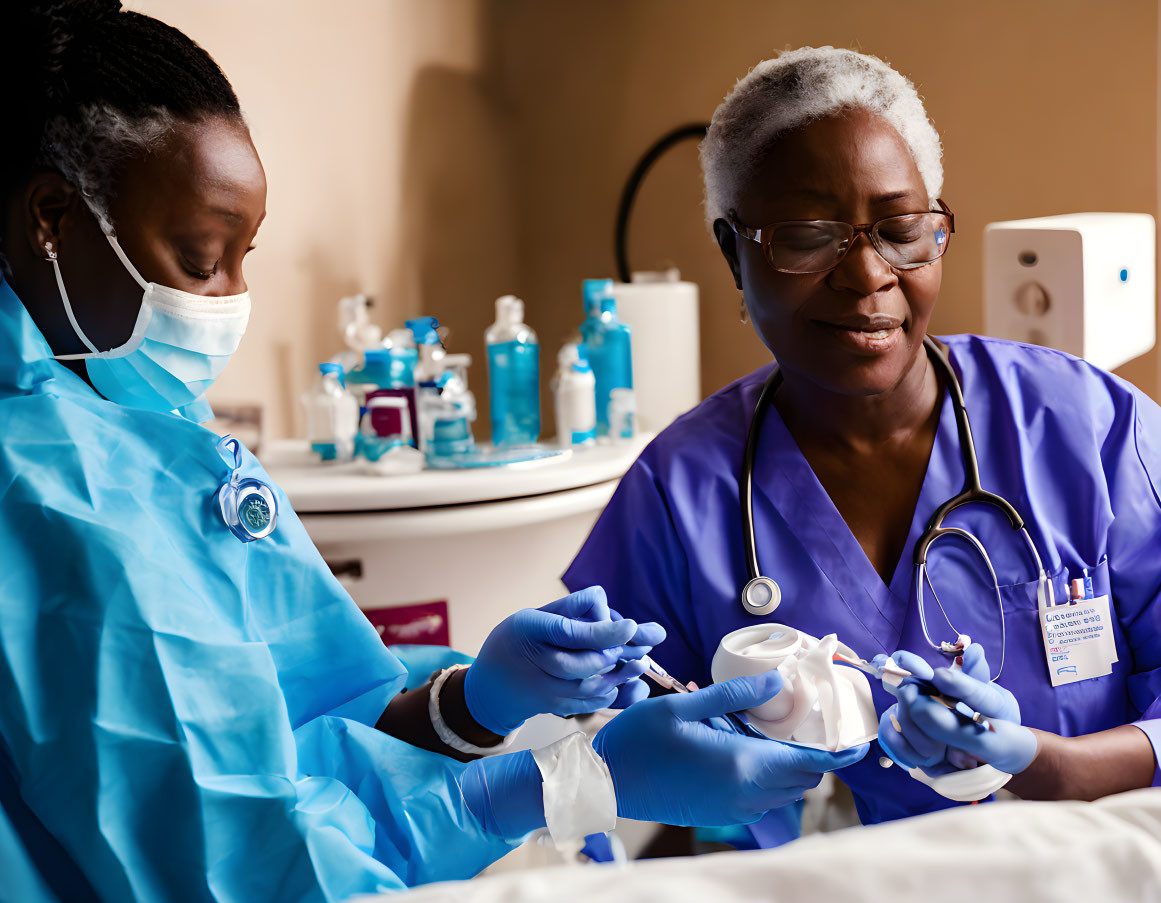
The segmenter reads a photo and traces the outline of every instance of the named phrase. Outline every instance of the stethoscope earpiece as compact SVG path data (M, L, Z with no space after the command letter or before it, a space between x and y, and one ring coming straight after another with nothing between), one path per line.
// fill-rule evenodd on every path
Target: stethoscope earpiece
M779 605L781 601L781 591L779 585L771 578L759 575L747 582L742 594L742 604L748 613L757 616L764 616L773 612Z

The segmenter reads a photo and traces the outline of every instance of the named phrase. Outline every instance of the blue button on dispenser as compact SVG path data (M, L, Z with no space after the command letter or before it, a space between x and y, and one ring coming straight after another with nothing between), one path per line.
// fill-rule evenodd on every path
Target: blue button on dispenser
M1129 280L1129 270L1126 268L1122 268L1119 272L1119 278L1120 282L1125 283Z

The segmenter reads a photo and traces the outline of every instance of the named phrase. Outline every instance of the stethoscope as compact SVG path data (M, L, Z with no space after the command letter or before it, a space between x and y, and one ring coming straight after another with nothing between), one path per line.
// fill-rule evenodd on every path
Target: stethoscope
M916 544L914 562L916 570L915 585L921 625L927 643L934 649L947 655L959 655L963 650L962 633L956 629L930 581L926 560L932 546L941 539L954 537L964 541L980 555L992 577L1001 628L1001 657L995 678L1003 668L1006 639L1006 627L1002 600L997 576L985 548L978 538L963 528L943 525L944 519L954 511L970 503L987 504L999 509L1024 539L1038 576L1038 601L1041 608L1055 604L1054 593L1037 549L1019 513L1004 497L981 488L978 460L960 382L948 359L929 336L924 338L924 346L931 360L939 367L952 400L965 474L963 489L936 510ZM762 575L758 560L753 511L753 481L757 448L762 426L782 380L781 370L776 366L763 385L747 435L740 474L740 491L743 541L748 579L741 595L742 606L750 615L767 616L779 606L782 596L781 588L773 578ZM946 621L957 636L957 641L936 643L929 632L924 603L924 587L929 589Z

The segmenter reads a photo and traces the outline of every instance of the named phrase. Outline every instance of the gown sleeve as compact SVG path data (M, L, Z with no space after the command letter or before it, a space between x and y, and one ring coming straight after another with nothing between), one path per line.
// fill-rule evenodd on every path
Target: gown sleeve
M106 512L62 514L37 490L22 489L19 477L0 486L0 601L0 753L0 777L101 900L329 901L436 880L470 877L520 842L488 834L465 807L458 787L463 764L407 745L374 729L374 718L404 682L404 670L347 597L309 598L326 581L296 581L303 594L297 648L293 620L269 643L255 630L245 593L208 599L197 572L176 552L168 563L157 558L166 542L131 544ZM309 621L313 601L326 618L325 628ZM25 850L28 861L44 860L44 850ZM5 822L0 818L0 844L7 848ZM312 698L303 698L311 682L321 686Z
M561 579L572 593L593 584L603 586L611 606L624 616L639 621L656 621L666 629L666 638L651 655L678 679L708 682L707 664L689 627L693 624L688 563L663 486L655 473L647 451L629 468L579 553Z
M1161 763L1161 408L1136 390L1132 390L1131 426L1118 454L1121 465L1108 474L1114 519L1109 535L1108 556L1112 587L1118 616L1132 651L1133 670L1128 683L1131 704L1142 715L1134 724L1146 734L1152 744L1157 761ZM1161 769L1160 765L1155 771L1153 786L1161 786Z

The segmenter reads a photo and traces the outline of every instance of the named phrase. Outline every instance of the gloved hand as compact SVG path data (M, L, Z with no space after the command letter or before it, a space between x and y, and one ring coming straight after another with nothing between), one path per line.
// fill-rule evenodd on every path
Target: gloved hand
M1019 705L1012 692L990 681L990 671L982 646L974 643L964 648L962 669L945 668L933 669L920 657L908 652L896 652L892 657L898 664L918 677L931 680L942 693L960 700L969 708L987 717L993 729L989 730L961 718L941 703L921 694L915 685L904 681L897 689L885 685L899 700L881 716L878 740L881 746L894 761L906 768L918 767L933 777L985 762L1004 772L1016 774L1027 768L1038 752L1038 743L1034 734L1020 723ZM892 715L899 726L899 731L892 722Z
M506 618L491 632L465 678L464 691L469 712L481 726L498 734L510 733L535 714L550 713L562 716L592 712L616 703L624 691L626 704L648 694L638 677L646 669L640 659L665 638L664 629L651 621L640 625L630 619L623 619L609 608L603 588L596 585L539 608L522 610ZM629 684L639 685L622 691Z
M781 675L774 671L762 675L738 678L686 694L674 694L647 699L623 711L600 731L592 744L609 768L615 785L619 816L686 826L718 826L754 823L767 811L795 801L820 782L823 773L853 764L866 755L867 744L838 753L823 752L717 729L702 722L706 719L755 707L773 697L782 687Z
M460 780L460 790L465 804L488 833L507 838L516 838L546 825L542 789L542 776L531 751L523 750L515 753L485 757L468 763Z

